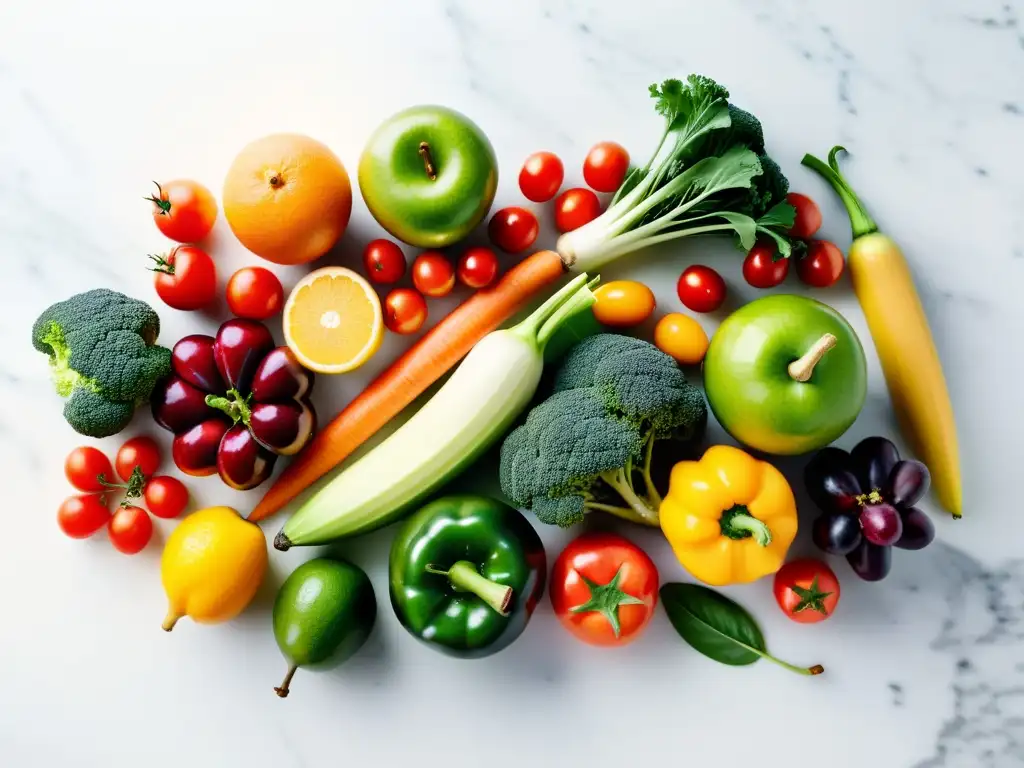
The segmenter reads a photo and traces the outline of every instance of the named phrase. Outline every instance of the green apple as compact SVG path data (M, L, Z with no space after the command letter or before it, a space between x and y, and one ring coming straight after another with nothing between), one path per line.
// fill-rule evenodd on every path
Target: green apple
M411 245L422 248L441 248L462 240L485 217L493 201L497 185L497 163L494 151L487 137L475 123L457 111L439 106L425 105L408 108L388 119L372 135L360 159L358 177L361 193L372 215L393 236Z
M824 447L842 435L853 424L866 398L866 362L863 349L853 328L836 310L816 300L794 295L772 295L751 302L728 317L713 336L704 361L704 380L707 399L716 418L735 439L754 449L773 454L797 455Z

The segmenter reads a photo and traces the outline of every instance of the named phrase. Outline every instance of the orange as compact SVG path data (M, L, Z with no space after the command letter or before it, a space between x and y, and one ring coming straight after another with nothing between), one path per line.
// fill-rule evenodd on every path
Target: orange
M356 369L376 353L383 338L383 323L381 305L376 292L364 278L351 270L340 267L325 267L309 274L296 285L286 302L283 314L284 337L288 346L304 366L319 373L342 373Z
M275 134L256 140L245 147L234 160L226 176L223 191L223 205L225 216L234 234L243 245L257 255L276 264L289 265L304 264L319 258L332 248L345 231L351 214L352 198L349 177L342 163L329 148L317 140L299 134Z

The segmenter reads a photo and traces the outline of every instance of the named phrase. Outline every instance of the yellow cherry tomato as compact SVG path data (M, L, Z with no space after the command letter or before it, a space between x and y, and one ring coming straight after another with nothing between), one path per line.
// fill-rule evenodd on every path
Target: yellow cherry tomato
M596 301L593 307L594 316L603 325L615 327L626 327L638 325L646 320L653 313L656 303L652 291L644 284L634 281L613 281L599 286L594 292Z
M703 360L709 345L709 339L705 331L695 319L687 315L676 313L672 313L661 318L655 327L654 340L656 346L682 364L698 364Z

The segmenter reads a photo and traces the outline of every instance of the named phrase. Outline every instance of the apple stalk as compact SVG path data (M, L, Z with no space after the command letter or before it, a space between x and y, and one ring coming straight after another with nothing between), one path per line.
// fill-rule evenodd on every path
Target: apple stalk
M801 357L788 366L788 373L793 379L799 382L808 382L812 376L815 367L822 359L827 352L836 346L837 337L830 333L826 333Z

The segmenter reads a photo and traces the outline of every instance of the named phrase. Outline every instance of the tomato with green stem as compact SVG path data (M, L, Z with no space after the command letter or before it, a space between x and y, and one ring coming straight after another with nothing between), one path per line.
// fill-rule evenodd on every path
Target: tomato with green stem
M100 476L108 480L113 479L113 471L111 463L107 456L97 448L90 446L79 446L70 452L66 458L64 466L66 477L73 487L80 491L87 493L98 493L106 490L106 486L100 481Z
M58 508L57 519L58 525L64 534L72 538L82 539L90 537L111 520L111 514L103 494L87 494L68 497Z
M742 273L747 283L756 288L765 289L775 287L781 284L788 275L790 264L790 258L779 258L777 246L771 242L758 241L749 252L744 260L742 267Z
M152 213L155 224L165 236L180 243L195 243L206 237L212 229L218 213L217 203L212 193L204 186L192 180L173 180L162 185L154 181L157 193L145 198L153 205Z
M561 160L551 152L541 151L531 155L526 159L519 175L519 185L524 197L533 202L540 203L549 201L556 195L564 179L564 168Z
M157 476L152 478L145 484L144 497L148 510L154 515L163 519L172 519L178 517L188 504L189 498L188 490L184 484L176 478L169 476Z
M658 599L659 577L656 566L647 554L628 539L611 533L591 532L574 539L560 554L553 567L550 591L553 608L562 625L577 638L589 644L601 646L620 646L632 642L644 631L653 615Z
M115 459L115 468L118 476L125 482L130 480L135 467L139 467L142 474L147 478L152 477L160 466L162 459L159 447L153 439L147 436L137 436L126 441L117 452Z
M274 273L264 267L243 267L235 272L228 281L226 289L226 298L230 311L238 317L256 320L265 320L277 314L282 308L284 301L283 285Z
M369 242L363 250L363 262L365 273L370 281L377 284L392 284L397 282L404 276L407 266L405 256L401 248L391 240L380 238Z
M124 554L132 555L142 551L150 541L153 531L153 523L147 512L142 507L130 506L120 506L108 522L108 535L112 544L116 549Z
M815 623L823 621L832 615L840 597L840 587L838 579L830 567L822 561L813 559L801 559L788 562L775 574L773 588L774 595L782 611L792 620L801 623Z
M149 255L156 265L149 270L155 273L154 284L158 295L167 305L175 309L186 311L193 311L207 306L215 300L217 280L214 262L206 252L194 246L178 246L165 256Z
M621 185L629 169L629 153L625 148L615 142L605 141L597 144L589 151L584 162L583 171L584 180L593 189L599 192L608 193L615 192Z

